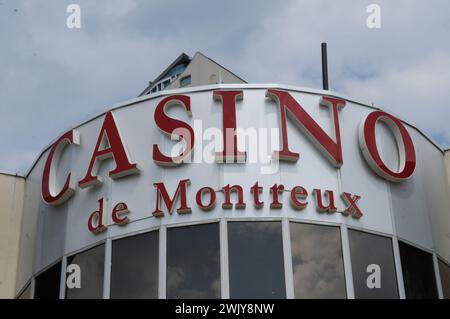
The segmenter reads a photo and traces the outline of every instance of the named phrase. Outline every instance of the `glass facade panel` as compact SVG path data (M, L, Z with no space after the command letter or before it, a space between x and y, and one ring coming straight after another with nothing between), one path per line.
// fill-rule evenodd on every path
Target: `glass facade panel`
M169 77L181 74L186 68L187 64L183 63L175 66L171 69L165 74L165 77Z
M368 299L395 299L399 298L395 265L392 243L391 239L384 237L353 230L349 230L349 237L351 261L355 294L355 298Z
M296 223L290 223L292 257L294 280L294 290L296 298L331 299L346 298L346 288L342 252L340 230L338 227Z
M180 79L180 87L184 87L191 84L191 76L189 75L190 76L186 76Z
M171 84L170 79L166 80L162 82L162 87L163 89L167 87Z
M158 298L158 262L159 240L158 231L154 231L113 241L112 246L111 281L111 290L110 297L119 299L128 298Z
M81 288L72 288L66 287L66 299L99 299L103 298L104 261L105 255L105 245L103 244L70 257L67 260L67 266L74 264L79 265L81 272Z
M282 225L280 221L229 221L227 225L229 289L231 298L241 299L248 298L286 298L286 290L283 246ZM220 231L219 222L179 227L168 227L167 232L166 271L166 297L170 299L221 298ZM292 221L289 225L293 272L293 285L295 298L322 299L337 299L346 298L346 287L340 227L328 226ZM135 298L158 299L159 279L159 231L157 230L112 241L110 297L114 299ZM399 294L396 267L391 238L350 229L348 233L354 292L357 299L399 299ZM432 254L400 241L399 248L406 299L437 299L438 295L433 258ZM67 258L67 266L78 265L80 270L81 287L66 287L66 299L103 299L104 282L105 245L103 244ZM31 285L26 286L17 299L59 299L62 263L58 262L34 278L34 296L31 296ZM438 258L438 265L444 299L450 299L450 264ZM65 275L70 282L72 272Z
M230 298L286 298L285 286L284 265L281 222L228 222L229 271Z
M46 270L35 279L34 299L59 299L60 290L61 274L61 262L58 263Z
M186 298L220 298L220 248L219 223L208 224L171 228L167 229L167 273L166 296L171 299Z
M399 241L399 246L406 297L408 299L433 299L438 297L432 255L424 251Z
M440 259L438 263L439 265L439 269L443 294L444 299L450 299L450 268L449 264L446 263L441 260Z

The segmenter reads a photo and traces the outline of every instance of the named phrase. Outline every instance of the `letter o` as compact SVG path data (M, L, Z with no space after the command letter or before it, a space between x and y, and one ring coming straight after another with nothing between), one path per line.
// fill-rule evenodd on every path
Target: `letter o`
M415 170L416 164L416 157L414 145L410 135L401 121L388 113L381 111L374 111L367 116L361 123L359 129L359 142L364 158L377 175L385 179L394 182L398 182L403 181L411 177ZM376 124L380 121L385 123L394 134L399 153L399 169L396 171L392 170L385 164L380 155L377 147L376 136Z
M199 189L196 195L196 202L199 207L203 210L208 211L206 210L210 210L214 207L216 200L216 195L215 190L210 187L204 187L200 189ZM206 193L204 192L209 192L209 203L206 205L203 204L202 199L203 193Z

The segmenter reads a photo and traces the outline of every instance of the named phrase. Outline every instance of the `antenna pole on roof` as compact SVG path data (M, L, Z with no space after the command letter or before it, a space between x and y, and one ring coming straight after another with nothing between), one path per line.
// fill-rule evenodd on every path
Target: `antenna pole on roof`
M323 42L325 43L321 43L322 63L322 76L323 88L324 90L328 90L329 89L328 80L328 73L327 54L327 43Z

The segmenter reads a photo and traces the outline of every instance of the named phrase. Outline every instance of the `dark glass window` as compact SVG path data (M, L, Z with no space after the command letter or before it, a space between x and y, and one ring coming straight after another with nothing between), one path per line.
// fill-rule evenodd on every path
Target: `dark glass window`
M60 290L61 274L61 262L58 263L46 270L41 274L37 276L35 280L34 299L59 299Z
M170 77L181 74L185 69L187 65L188 64L183 63L181 64L179 64L170 69L165 75L166 77Z
M391 239L384 237L353 230L349 230L349 237L351 261L355 294L355 298L368 299L394 299L399 298L395 265L392 243Z
M163 81L162 86L162 88L165 88L170 85L171 81L170 83L170 79Z
M180 298L220 298L220 247L219 224L217 223L171 228L167 229L167 274L166 297L171 299Z
M112 248L111 281L111 288L110 297L119 299L128 298L158 298L158 263L159 239L158 232L154 231L113 241Z
M292 259L293 264L294 286L295 298L308 298L317 299L322 298L329 299L346 298L346 287L341 242L340 229L336 227L297 223L290 223Z
M438 297L432 255L403 242L399 242L400 253L406 298L411 299L433 299Z
M450 266L446 263L441 260L439 260L439 268L441 281L443 293L443 297L446 299L450 299Z
M180 87L184 87L191 84L191 76L189 75L190 76L186 76L180 79Z
M81 272L81 288L68 288L66 285L66 299L99 299L103 298L104 261L105 255L105 245L103 244L70 257L67 260L67 265L74 264L79 265Z
M282 230L280 222L228 222L229 270L230 298L286 298L282 237Z

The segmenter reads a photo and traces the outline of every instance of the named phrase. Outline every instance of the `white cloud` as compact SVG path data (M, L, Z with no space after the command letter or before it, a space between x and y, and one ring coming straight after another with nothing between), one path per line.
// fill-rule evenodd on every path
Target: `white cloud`
M433 6L424 2L396 1L376 1L381 5L382 28L374 30L366 27L366 7L371 2L331 1L291 1L289 4L270 14L261 25L249 38L244 57L241 61L238 68L251 75L251 81L266 82L278 82L303 86L321 87L320 52L320 43L324 41L329 43L329 68L331 89L363 101L370 101L411 122L436 139L444 147L450 145L450 129L445 120L450 113L450 89L450 45L448 41L442 41L446 36L446 31L450 25L450 4L442 1L433 1Z
M136 96L144 86L181 52L192 54L197 51L203 52L251 82L276 82L304 86L320 87L320 41L329 42L330 88L348 95L372 101L393 111L439 139L443 146L450 146L450 128L446 124L450 67L449 59L450 49L447 33L450 27L450 2L434 0L432 6L429 2L393 1L377 1L382 11L382 29L372 31L366 27L366 7L372 1L292 1L288 2L242 1L207 2L195 0L172 2L152 2L136 0L92 1L83 0L75 1L81 6L82 28L75 30L66 28L66 6L74 1L6 1L0 8L0 142L2 159L0 170L24 172L29 168L36 154L67 127L118 102Z
M343 82L344 91L353 96L366 100L371 100L382 107L392 111L402 118L424 130L430 134L441 138L442 145L448 145L450 141L450 130L447 123L450 113L450 52L433 52L413 65L406 67L384 69L379 72L377 76L363 80L350 79Z

